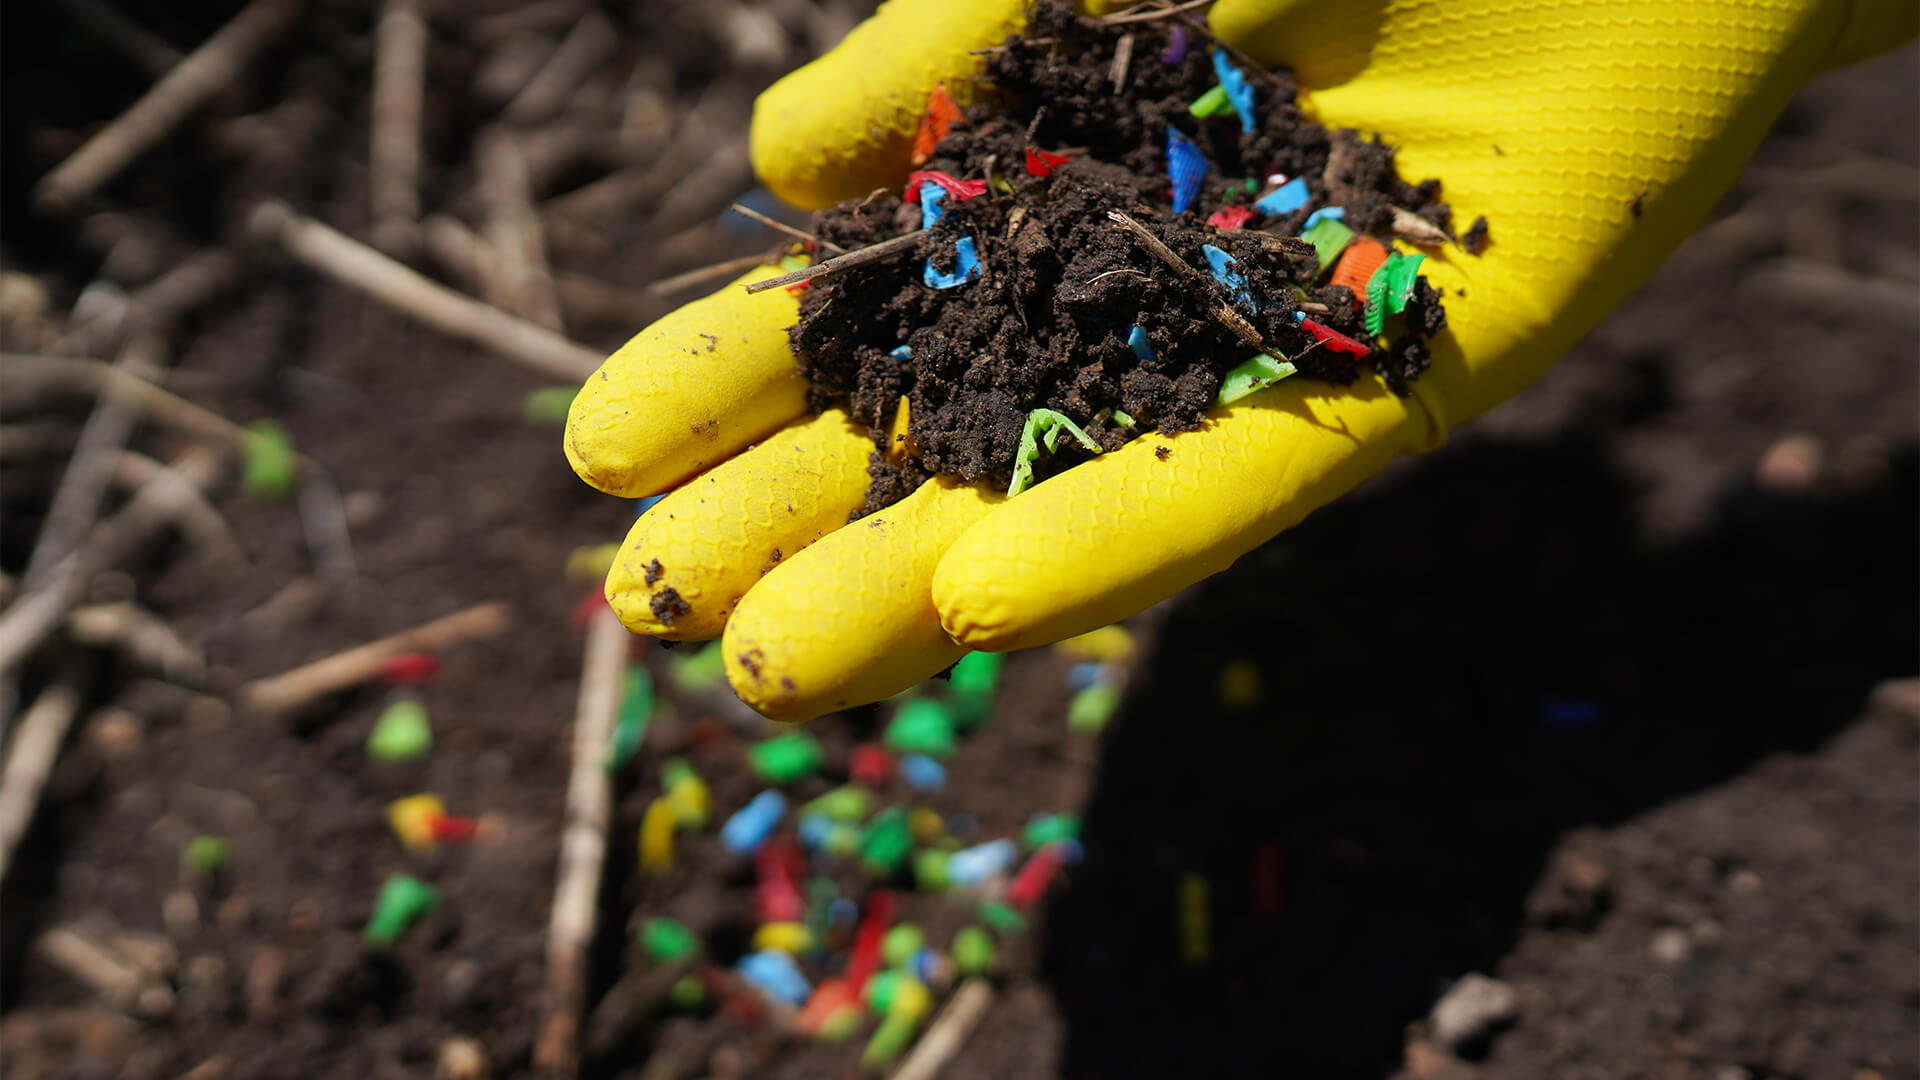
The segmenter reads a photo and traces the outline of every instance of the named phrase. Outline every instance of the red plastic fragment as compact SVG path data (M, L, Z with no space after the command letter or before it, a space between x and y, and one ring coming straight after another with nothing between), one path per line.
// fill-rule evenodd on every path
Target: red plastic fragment
M1225 230L1242 229L1254 214L1253 208L1235 205L1227 207L1215 212L1209 216L1207 223L1216 229Z
M920 197L919 192L923 182L930 181L940 186L954 201L961 201L985 193L987 184L985 180L960 180L938 170L917 170L909 175L902 198L909 203L917 203Z
M608 606L603 586L595 589L582 599L571 614L569 622L573 630L583 633L588 629L594 617L602 607Z
M797 862L800 874L805 872L804 857L792 842L784 839L770 839L761 845L753 855L757 873L756 902L761 922L798 922L805 916L806 903L793 879L794 867Z
M474 819L441 814L430 817L427 822L428 832L434 842L469 842L475 838L479 829L479 821Z
M880 950L883 937L892 924L895 905L893 894L886 890L876 890L869 895L865 916L857 933L845 976L848 987L856 999L860 998L867 982L879 969L881 961Z
M1284 906L1282 883L1283 850L1278 842L1269 841L1256 850L1250 871L1251 907L1254 914L1261 919L1272 919L1280 916Z
M1047 844L1034 853L1016 875L1006 892L1006 902L1019 907L1032 907L1041 900L1066 857L1066 844L1057 842Z
M1050 175L1053 171L1066 163L1068 159L1063 156L1029 147L1025 149L1025 168L1032 176L1041 177Z
M1324 343L1328 348L1362 357L1366 356L1371 350L1369 346L1308 318L1301 318L1297 324L1318 342Z
M862 744L854 747L851 754L850 769L851 778L854 782L870 788L880 788L892 772L893 762L891 754L883 748L874 744Z
M941 83L937 83L929 98L927 108L922 114L913 149L911 163L917 166L930 159L938 142L947 135L953 123L961 118L961 112Z
M697 971L710 996L721 1002L723 1011L733 1018L743 1027L750 1030L757 1028L765 1022L766 1010L760 995L750 990L740 981L725 970L709 965L702 965Z
M391 657L382 665L380 675L383 682L392 685L407 685L423 683L435 675L440 667L440 660L432 654L415 652Z

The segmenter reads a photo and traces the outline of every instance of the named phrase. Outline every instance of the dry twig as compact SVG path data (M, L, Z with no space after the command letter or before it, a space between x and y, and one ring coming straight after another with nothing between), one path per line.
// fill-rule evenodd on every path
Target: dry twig
M95 34L142 68L152 77L159 78L179 64L184 57L177 49L139 25L103 0L58 0L57 6L76 23Z
M961 1047L994 1000L995 994L990 981L976 977L965 980L894 1075L892 1080L933 1080ZM1092 740L1075 740L1088 743Z
M793 272L746 285L747 293L755 293L810 281L816 278L830 276L889 258L916 247L928 230L920 229L825 260Z
M65 683L56 683L43 690L19 722L0 782L0 880L4 880L12 862L12 858L31 821L46 781L81 702L77 690Z
M132 294L98 314L87 315L46 349L50 353L77 356L96 355L109 349L121 331L134 326L163 332L182 316L212 299L232 282L239 269L233 257L222 251L210 249L194 253Z
M732 211L793 238L813 244L818 249L833 255L844 253L845 249L822 239L812 233L793 227L738 202L729 204Z
M121 116L102 129L40 181L34 199L44 210L63 212L113 178L135 158L169 134L191 111L236 80L255 54L292 25L302 6L301 0L255 0L156 83L152 89Z
M382 666L393 657L412 652L440 652L469 640L489 636L504 630L510 622L509 609L502 603L486 603L437 619L410 630L370 642L278 675L254 681L243 688L240 697L246 705L266 713L286 711L331 693L366 682L378 675Z
M566 800L566 813L548 941L547 1013L534 1047L533 1063L540 1070L573 1076L578 1069L589 950L595 927L595 900L604 863L611 798L609 777L601 763L619 711L619 689L631 637L609 607L599 609L588 632L573 738L572 769Z
M376 246L396 256L409 256L417 245L420 210L419 183L421 152L421 122L424 94L428 28L418 0L386 0L377 25L371 112L371 132L368 185L371 204L372 236Z
M1216 0L1187 0L1187 2L1170 7L1158 7L1153 10L1141 10L1137 8L1124 12L1103 17L1098 21L1105 25L1118 25L1160 20L1179 16L1212 4Z
M67 617L67 628L73 639L80 644L95 647L108 646L120 649L143 666L154 669L170 681L197 685L203 682L206 674L205 658L198 649L184 640L164 621L153 614L128 603L114 603L75 608Z
M1119 93L1124 86L1129 72L1135 43L1135 36L1130 33L1121 37L1117 43L1114 58L1109 70L1109 80L1115 93Z
M1213 286L1212 279L1189 265L1135 219L1121 211L1108 211L1108 218L1133 235L1160 262L1181 277L1211 296ZM1250 323L1223 300L1217 300L1210 312L1220 324L1244 343L1257 350L1264 350L1265 346L1259 334Z
M487 209L486 236L493 255L493 273L483 277L484 296L492 304L555 332L562 332L560 311L547 258L544 230L533 205L530 175L517 136L498 126L482 133L477 152L480 197Z
M508 122L520 126L536 126L559 112L575 89L615 54L620 40L618 28L598 10L590 9L571 29L545 62L508 105L503 115Z
M754 267L777 262L777 255L762 254L745 256L697 268L651 282L644 290L647 294L656 296L668 294L742 273Z

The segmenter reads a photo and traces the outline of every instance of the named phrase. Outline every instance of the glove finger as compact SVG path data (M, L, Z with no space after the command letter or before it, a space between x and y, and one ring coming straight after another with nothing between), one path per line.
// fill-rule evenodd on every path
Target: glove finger
M741 597L773 567L844 524L863 501L869 481L866 464L874 443L842 410L832 409L809 421L792 425L674 490L634 523L605 582L607 598L624 625L637 632L673 640L699 641L718 637Z
M836 531L774 569L742 599L724 631L723 650L727 672L738 695L759 712L779 720L801 720L891 696L944 669L969 651L944 634L930 597L930 580L943 551L964 531L1006 501L1004 496L946 478L935 478L893 506Z
M893 0L852 31L833 51L773 84L756 102L750 140L751 157L756 173L772 192L790 204L814 210L902 183L908 171L912 143L931 90L941 81L962 106L975 99L980 84L967 80L980 70L981 59L968 53L995 45L1024 24L1024 0Z
M776 267L760 267L705 298L676 309L633 337L588 378L570 408L565 437L566 456L582 480L603 491L627 498L654 495L721 461L800 415L805 409L806 382L797 372L786 330L797 320L798 300L782 289L747 295L742 285L781 273Z
M1235 559L1379 470L1392 456L1420 445L1429 436L1427 420L1415 402L1396 398L1373 378L1340 388L1304 380L1283 383L1214 413L1205 428L1176 435L1149 434L1039 484L969 529L947 550L932 579L933 599L947 635L972 648L999 651L1042 644L1091 630L1143 609L1228 566Z

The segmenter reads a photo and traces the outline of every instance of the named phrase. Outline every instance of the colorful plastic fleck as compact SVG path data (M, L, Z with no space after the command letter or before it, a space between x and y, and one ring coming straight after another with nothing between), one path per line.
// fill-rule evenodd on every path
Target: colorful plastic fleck
M941 892L950 886L951 882L947 872L948 853L934 848L925 848L914 854L912 863L916 887L923 892Z
M387 706L378 717L366 744L366 753L375 760L391 763L408 761L421 757L431 749L433 738L426 708L420 702L402 699Z
M1204 155L1191 139L1177 129L1169 127L1166 151L1170 176L1173 187L1173 210L1176 215L1185 213L1191 206L1203 188L1210 166Z
M886 890L875 890L868 897L866 909L858 929L846 971L846 979L850 989L857 997L863 994L866 983L879 969L882 939L892 922L896 903L893 894Z
M893 771L893 757L885 748L873 744L859 744L852 749L850 760L850 776L855 783L870 789L882 786Z
M1297 177L1282 185L1255 202L1255 208L1265 215L1276 216L1289 214L1306 205L1311 196L1305 178Z
M764 922L785 922L796 921L804 917L806 905L796 880L805 876L806 858L790 839L774 838L762 844L754 853L756 876L755 898L759 918Z
M1195 117L1208 118L1235 111L1235 106L1226 87L1222 85L1215 85L1193 101L1188 107L1189 113Z
M688 927L673 918L653 917L642 923L638 936L641 944L650 962L662 965L675 963L692 958L699 949L699 941Z
M676 688L691 694L701 693L719 686L725 680L724 657L720 642L716 641L689 655L675 655L675 662L669 667L669 675Z
M380 892L373 912L363 932L363 939L374 948L388 948L395 944L408 927L439 905L442 896L436 888L408 875L395 873L387 879Z
M912 977L901 977L895 986L883 1019L861 1055L861 1066L870 1070L884 1069L892 1064L911 1042L931 1007L931 993Z
M1331 284L1345 286L1354 294L1356 308L1364 301L1368 282L1381 265L1387 261L1390 252L1383 244L1368 237L1358 237L1348 244L1335 263L1330 279Z
M939 762L928 756L918 753L905 755L901 758L899 767L900 775L911 789L921 792L936 792L943 789L946 783L946 770Z
M1144 365L1152 365L1156 362L1157 356L1145 328L1131 324L1128 328L1127 344L1137 359Z
M389 804L387 811L388 824L404 846L412 850L425 850L434 847L435 840L432 820L446 814L444 802L435 794L423 793L396 800Z
M1007 890L1006 901L1017 907L1032 907L1042 899L1067 857L1067 845L1065 841L1055 841L1044 846L1034 853L1015 875Z
M1082 825L1079 816L1069 813L1053 814L1044 812L1033 815L1025 826L1022 837L1024 843L1029 850L1035 850L1059 840L1078 837Z
M992 971L997 963L996 951L991 935L979 926L965 926L956 933L951 946L952 960L957 974L963 977L986 975Z
M806 926L797 921L764 922L756 931L752 940L752 947L757 951L776 951L795 956L810 949L814 940Z
M1414 292L1419 268L1426 258L1425 253L1403 254L1396 252L1385 269L1387 280L1385 288L1385 301L1388 314L1399 314L1404 311Z
M878 878L889 878L901 868L913 846L909 827L907 810L903 807L891 807L876 814L860 835L860 856L863 870Z
M710 822L710 794L706 785L688 762L681 758L670 758L662 765L662 787L673 807L675 823L682 828L703 828Z
M1302 236L1320 222L1325 220L1344 221L1346 214L1346 209L1341 206L1328 206L1312 211L1302 224Z
M1255 130L1254 93L1244 73L1235 66L1226 51L1217 47L1212 50L1211 58L1216 75L1235 112L1239 115L1242 135L1252 135Z
M1387 294L1390 277L1389 269L1394 259L1398 257L1397 253L1390 256L1387 262L1377 269L1367 283L1365 297L1364 319L1363 324L1368 335L1376 337L1382 333L1387 312Z
M1254 214L1254 210L1247 206L1236 205L1226 207L1209 215L1207 223L1213 228L1224 231L1241 229L1250 221Z
M946 835L945 824L938 812L928 807L916 807L909 814L909 832L915 842L924 845L934 844Z
M812 775L823 763L825 755L817 739L807 731L791 731L757 743L747 751L748 764L755 776L766 782L777 784L790 784Z
M1335 350L1362 357L1366 356L1371 350L1368 346L1306 317L1303 312L1294 312L1294 318L1296 323L1316 340Z
M651 873L662 873L671 867L676 827L676 810L671 795L662 795L652 800L643 815L639 833L639 857L641 870Z
M851 823L835 822L827 834L822 848L827 854L836 858L850 858L859 853L862 835L861 829Z
M936 83L921 118L916 134L911 161L916 166L925 162L932 156L939 141L948 134L953 123L961 119L962 114L942 83Z
M1009 869L1020 854L1018 847L1011 839L998 839L957 851L948 859L948 876L953 885L966 886L978 884Z
M805 804L803 811L821 815L834 821L857 822L865 818L870 809L872 796L868 790L862 787L849 784L833 789Z
M561 426L565 424L573 401L580 388L576 386L554 386L535 390L523 399L522 412L523 421L532 426Z
M805 1003L814 990L788 953L772 950L764 950L744 956L738 966L739 975L745 981L771 998L797 1008Z
M850 990L845 979L830 976L819 983L797 1017L797 1021L802 1031L815 1037L832 1040L831 1030L842 1025L848 1029L839 1036L843 1038L853 1028L844 1024L843 1017L850 1015L855 1026L864 1010L859 1000Z
M1122 624L1112 623L1057 642L1054 648L1070 658L1113 664L1125 663L1135 655L1136 645L1130 632Z
M274 420L260 420L248 425L242 447L244 456L242 490L251 498L275 500L286 497L294 489L299 469L298 456L290 435Z
M631 761L642 745L654 707L654 692L651 674L643 664L629 664L623 675L618 715L603 765L606 772L614 773Z
M1116 712L1121 699L1120 687L1112 683L1102 681L1076 694L1069 700L1068 715L1068 728L1074 732L1091 733L1101 731Z
M1057 169L1066 164L1069 159L1064 156L1029 147L1025 151L1025 169L1031 175L1037 177L1049 176Z
M902 967L913 953L925 945L925 934L916 924L904 922L891 927L883 938L881 951L883 965L889 969Z
M750 854L757 850L776 826L786 810L787 801L784 795L775 789L761 792L722 826L720 838L724 846L736 854Z
M416 685L426 682L436 674L440 667L440 660L432 654L415 652L402 654L389 659L381 665L380 680L387 685Z
M970 235L958 238L955 242L955 269L950 272L939 272L930 260L924 268L923 279L928 287L942 290L957 287L978 276L981 271L974 238Z
M1182 877L1179 887L1180 929L1181 952L1184 960L1191 966L1201 966L1211 961L1212 947L1209 902L1209 887L1206 878L1198 874L1188 873Z
M916 753L937 759L949 758L955 750L955 731L950 708L943 702L928 698L906 701L894 713L882 738L888 748L902 754Z
M1222 406L1229 405L1296 373L1296 367L1292 363L1267 353L1254 355L1228 371L1222 379L1216 398L1216 404Z
M990 900L979 905L977 912L982 921L1002 936L1020 933L1026 930L1026 920L1014 909L1002 901Z
M1313 244L1318 255L1319 272L1323 272L1336 261L1355 236L1354 231L1339 219L1326 218L1311 224L1300 233L1301 238Z
M1185 27L1175 26L1169 34L1169 44L1162 56L1162 63L1166 66L1177 66L1185 60L1189 46L1189 41Z
M984 194L987 186L985 180L961 180L939 170L918 170L908 175L902 197L909 204L921 201L928 183L935 185L947 195L959 201Z
M230 845L221 837L203 834L195 837L186 844L182 852L182 860L188 867L201 874L209 876L216 875L227 866L230 858Z
M816 812L808 812L802 814L796 827L796 835L803 848L808 851L818 851L823 850L836 822L824 815Z
M586 545L574 548L568 554L565 565L565 578L572 584L589 584L603 582L609 573L621 546L617 543Z
M1069 433L1085 448L1095 454L1103 453L1100 445L1066 416L1053 410L1041 408L1033 410L1026 420L1016 453L1014 470L1008 492L1009 496L1018 496L1032 484L1033 466L1043 449L1049 453L1055 450L1062 431Z
M912 954L901 968L922 984L933 989L942 989L951 983L953 972L953 963L936 949L923 946Z
M1253 311L1257 309L1243 274L1236 269L1238 260L1222 249L1212 244L1204 244L1202 250L1215 279L1226 288L1234 303L1244 310Z
M670 1009L681 1012L692 1012L704 1006L710 999L703 980L696 974L688 973L676 980L669 989L665 1000Z

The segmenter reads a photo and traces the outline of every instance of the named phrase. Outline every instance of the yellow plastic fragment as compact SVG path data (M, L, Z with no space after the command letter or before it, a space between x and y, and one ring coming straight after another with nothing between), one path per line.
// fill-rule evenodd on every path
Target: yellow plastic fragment
M1101 627L1059 642L1056 647L1073 658L1084 661L1116 664L1123 663L1132 658L1134 651L1134 644L1131 634L1122 626L1116 624Z
M671 868L676 824L676 808L671 797L662 795L652 799L643 815L639 839L640 866L644 871L657 873Z
M812 947L812 936L803 924L796 922L768 922L761 925L756 931L753 938L753 948L757 951L774 950L798 955Z
M435 794L423 793L397 800L389 804L387 815L388 823L401 842L410 850L425 850L436 846L431 823L435 820L446 815L445 803Z

